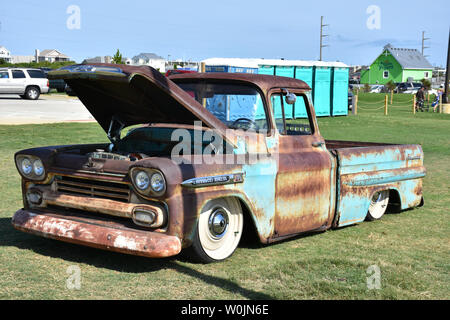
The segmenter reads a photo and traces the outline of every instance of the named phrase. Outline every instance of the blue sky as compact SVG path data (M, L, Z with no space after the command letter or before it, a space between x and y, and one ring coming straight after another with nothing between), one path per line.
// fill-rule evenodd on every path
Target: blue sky
M58 49L80 63L84 58L102 55L113 55L118 47L125 57L131 57L142 52L152 52L164 57L198 60L214 57L270 58L316 60L319 56L319 42L320 16L324 16L324 23L331 25L324 30L329 36L324 43L330 46L323 49L323 61L341 61L348 64L370 64L388 42L397 47L421 49L422 31L426 31L426 37L432 38L426 43L430 48L425 51L432 65L445 65L446 61L450 15L450 0L413 1L403 1L396 0L384 1L364 0L346 1L233 0L219 1L209 0L173 1L97 1L71 0L45 1L24 0L10 1L3 0L0 13L0 44L8 48L13 55L33 55L35 49ZM80 29L67 29L67 21L71 15L65 12L71 4L80 8ZM379 29L369 29L366 24L371 15L365 11L373 4L380 9Z

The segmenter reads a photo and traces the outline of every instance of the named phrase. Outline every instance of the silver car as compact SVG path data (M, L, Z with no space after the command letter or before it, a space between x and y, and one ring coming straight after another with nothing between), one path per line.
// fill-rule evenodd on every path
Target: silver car
M49 89L49 82L42 70L29 68L0 68L0 94L18 94L21 98L34 100L38 99L41 93L48 93Z

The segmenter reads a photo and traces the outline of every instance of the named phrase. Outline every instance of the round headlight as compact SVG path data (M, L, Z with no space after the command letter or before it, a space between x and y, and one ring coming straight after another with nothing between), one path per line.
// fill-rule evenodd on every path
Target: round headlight
M33 166L29 158L23 158L21 162L21 166L22 172L26 175L32 174L31 173L33 169Z
M141 190L144 190L148 188L150 181L150 179L147 173L143 171L140 171L135 177L135 182L136 186Z
M38 159L33 162L33 170L36 176L40 176L44 174L44 167L42 161Z
M151 177L151 188L156 192L160 192L164 189L165 185L164 179L162 175L159 173L154 173Z

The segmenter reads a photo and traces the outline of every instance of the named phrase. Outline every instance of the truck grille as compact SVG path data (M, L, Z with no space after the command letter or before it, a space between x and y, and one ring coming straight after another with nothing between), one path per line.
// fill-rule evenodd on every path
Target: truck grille
M107 199L124 202L129 202L130 194L130 189L129 185L115 182L109 182L93 180L82 179L74 177L62 176L56 176L55 182L57 191L62 193L74 195L81 195L90 196L90 197Z

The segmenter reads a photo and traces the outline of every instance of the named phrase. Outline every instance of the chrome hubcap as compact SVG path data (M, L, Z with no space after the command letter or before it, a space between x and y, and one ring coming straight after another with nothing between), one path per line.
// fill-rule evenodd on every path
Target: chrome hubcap
M223 237L226 233L229 224L228 215L223 209L219 208L213 211L209 218L208 224L209 230L211 234L214 238L219 239Z
M376 203L377 202L378 202L381 196L381 193L380 192L376 192L373 196L372 198L372 202Z

